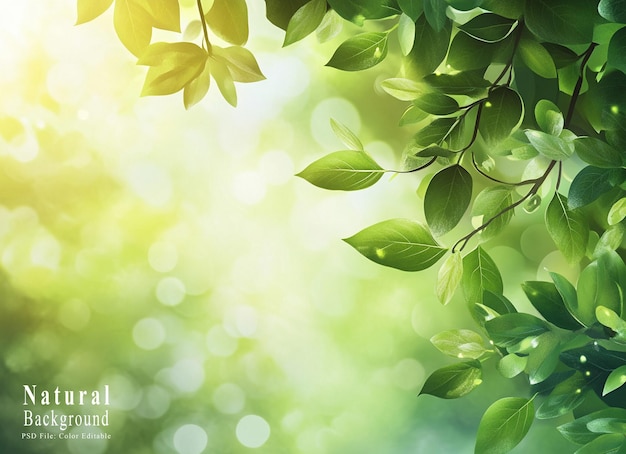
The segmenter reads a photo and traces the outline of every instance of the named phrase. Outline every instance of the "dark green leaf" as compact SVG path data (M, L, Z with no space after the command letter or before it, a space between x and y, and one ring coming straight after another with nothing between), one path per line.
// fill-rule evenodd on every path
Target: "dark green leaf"
M445 27L448 22L448 19L446 15L446 11L448 5L445 0L423 0L423 5L424 15L431 27L436 31L441 31Z
M626 28L622 28L614 34L609 44L607 60L607 64L611 67L616 68L626 74Z
M482 115L479 127L479 131L489 146L495 145L507 138L520 124L524 114L524 107L521 98L518 93L507 87L499 87L491 92L487 100L483 105Z
M296 11L290 20L288 24L283 44L283 46L287 46L304 38L317 29L321 23L325 15L327 6L325 0L311 0Z
M614 188L613 179L621 173L619 169L605 169L591 166L587 166L580 171L575 177L570 186L568 196L568 205L571 210L590 204L609 191Z
M486 92L486 88L490 86L489 82L485 80L480 71L466 71L453 74L428 74L423 80L433 88L447 94L454 95L465 95L475 97L481 96Z
M462 397L470 392L482 383L482 368L480 362L475 360L451 365L441 368L432 373L427 379L419 395L427 394L446 399L452 399Z
M423 12L423 0L398 0L398 4L403 12L408 16L415 22Z
M585 399L586 382L581 373L577 373L564 380L561 379L546 399L542 403L537 410L536 417L539 419L549 419L564 415L581 405Z
M523 439L529 430L534 419L534 405L532 400L510 397L498 400L487 409L480 422L477 434L475 449L475 454L502 454L510 451Z
M619 150L598 139L587 137L580 137L574 140L574 144L576 153L582 160L595 167L608 168L620 168L623 164L623 157Z
M533 281L527 281L522 284L523 290L530 301L537 311L548 321L561 328L569 330L576 330L582 326L572 316L567 309L563 300L555 285L549 282Z
M454 165L443 169L436 174L430 182L427 189L424 200L424 212L426 220L433 232L437 236L442 235L453 229L459 222L468 208L472 195L472 179L470 173L459 165Z
M447 138L453 126L457 120L453 118L437 118L429 124L418 131L413 138L416 143L425 147L434 144L441 145L443 141Z
M559 274L554 272L550 272L550 275L553 281L558 292L561 296L566 307L569 313L582 325L584 325L576 317L575 313L578 306L578 300L576 290L574 286L563 276Z
M503 282L499 271L495 263L487 253L480 246L463 258L463 269L462 286L464 295L466 300L471 306L475 304L484 304L484 299L485 291L490 291L496 294L501 294L503 291Z
M577 54L573 51L567 47L552 43L542 43L543 47L546 48L552 57L557 69L559 69L570 65L576 62L579 58Z
M530 0L525 3L524 17L526 26L538 37L544 41L562 44L588 44L592 41L594 24L599 21L596 4L587 0Z
M358 25L362 25L366 19L379 19L395 15L399 13L396 2L392 0L361 0L357 1L351 0L328 0L328 4L341 16L345 19L353 22Z
M455 151L465 150L470 145L475 132L477 115L480 106L474 106L463 115L457 117L448 135L445 139L449 149Z
M516 313L512 314L505 314L485 322L485 328L491 340L497 345L503 347L509 347L514 345L529 337L535 337L549 330L549 328L546 322L532 315L523 313Z
M623 453L622 449L626 440L623 434L612 433L612 434L601 435L597 438L575 452L577 454L619 454Z
M265 0L266 8L266 16L271 23L284 30L286 30L290 20L297 10L310 0Z
M567 203L567 198L556 192L553 198L546 210L545 220L547 229L557 247L569 262L574 263L578 261L585 255L589 234L589 229L586 219L581 213L569 210Z
M508 36L516 22L513 20L491 13L485 13L477 16L459 27L463 31L469 35L479 40L492 43L500 41Z
M434 92L432 93L426 93L416 98L413 102L420 109L430 114L437 115L446 115L454 113L459 110L459 104L455 99L443 94Z
M585 267L581 273L577 284L578 304L576 311L573 315L586 326L590 326L597 321L596 316L596 309L599 305L606 307L621 314L622 306L623 291L620 287L619 276L610 271L611 267L609 253L607 252Z
M386 57L388 50L387 42L388 34L383 32L370 32L368 33L363 33L348 39L339 46L331 58L327 65L345 71L357 71L367 69L378 64Z
M438 350L447 355L459 358L479 359L487 350L484 345L483 339L481 335L471 330L461 329L463 330L453 330L441 332L430 338L430 341Z
M334 152L312 163L297 175L305 179L316 186L326 189L350 191L363 189L373 185L380 179L384 171L367 153L361 151L349 150Z
M248 23L248 12L245 0L215 0L212 7L206 15L206 21L212 31L222 39L232 44L239 45L244 45L247 41L249 32Z
M600 434L590 431L587 426L591 422L597 419L611 418L626 419L626 409L618 408L607 408L602 410L591 413L568 423L558 426L559 432L567 439L578 444L585 444L589 443L598 437Z
M418 271L428 268L438 261L445 254L446 249L438 244L428 229L423 225L414 221L403 219L393 219L378 223L363 230L351 237L344 240L364 256L379 264L406 271Z
M598 7L599 14L604 18L612 22L626 23L626 0L600 0Z
M501 43L489 43L478 40L464 33L457 33L452 40L446 61L447 64L460 71L474 70L487 67L494 62L494 55L501 46Z
M446 0L449 5L456 9L460 11L468 11L475 8L480 7L484 0Z
M432 145L416 153L416 156L421 157L440 157L449 158L455 155L455 153L447 149L434 145Z
M523 13L523 11L525 0L508 0L503 2L502 0L483 0L481 7L486 10L502 16L507 18L516 19L520 17Z
M580 371L584 373L591 369L595 369L599 371L604 371L608 373L626 364L626 352L608 350L600 345L590 344L579 348L563 351L560 356L562 362L566 365L572 368Z
M445 57L447 52L451 34L451 26L448 24L439 31L434 30L428 23L424 15L420 15L415 24L415 31L414 44L411 51L404 60L405 64L405 71L409 77L417 79L433 72L441 63Z

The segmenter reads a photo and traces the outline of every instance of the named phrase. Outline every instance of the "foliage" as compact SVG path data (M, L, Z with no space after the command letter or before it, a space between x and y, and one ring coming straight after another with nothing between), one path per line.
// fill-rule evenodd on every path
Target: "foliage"
M402 62L395 76L380 83L382 89L407 106L399 123L414 133L404 152L405 169L385 170L365 150L360 139L346 127L333 121L333 129L349 150L336 151L312 163L298 175L320 188L349 191L365 189L379 182L384 173L433 172L422 195L425 224L407 219L392 219L375 224L344 240L364 256L382 265L406 271L418 271L432 266L448 254L439 271L436 294L447 305L459 286L480 331L454 330L436 335L431 341L442 353L464 360L433 371L420 392L447 399L462 397L482 383L484 363L490 362L508 379L525 373L531 397L506 397L495 402L486 410L478 429L475 453L504 453L514 448L527 434L535 418L546 419L573 413L575 419L557 428L568 439L582 446L577 452L620 452L626 449L626 345L626 270L623 243L626 191L626 120L626 32L623 0L551 0L396 0L376 1L266 0L268 20L286 31L284 45L295 43L315 31L324 41L336 35L342 19L364 29L340 43L326 65L345 71L369 70L386 60ZM177 1L116 0L114 14L115 27L121 42L149 68L142 95L161 95L183 90L186 108L201 100L214 79L227 102L236 105L235 82L251 82L263 78L253 55L241 46L247 41L247 14L244 1L216 0L205 15L202 1L196 2L203 32L202 43L150 43L152 29L179 30ZM521 206L529 214L544 206L544 227L563 256L580 270L576 283L553 271L550 282L528 281L521 286L536 314L523 313L505 296L501 272L483 244L506 230ZM79 23L92 20L113 3L78 0ZM234 46L223 49L210 43L208 30ZM464 227L470 213L478 222L475 228ZM565 173L570 166L577 169L570 180Z

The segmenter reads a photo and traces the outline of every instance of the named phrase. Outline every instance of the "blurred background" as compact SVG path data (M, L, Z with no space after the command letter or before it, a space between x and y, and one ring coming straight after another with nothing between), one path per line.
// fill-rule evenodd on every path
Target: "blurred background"
M445 308L433 296L437 268L416 274L386 269L367 261L340 240L372 224L395 216L423 220L416 192L423 175L401 175L360 193L327 193L293 176L308 163L342 146L330 129L330 117L352 128L383 167L400 169L403 145L412 132L396 127L404 106L377 89L379 80L396 75L394 64L385 72L346 74L323 66L340 41L319 45L314 36L282 50L283 33L265 21L263 1L250 0L251 48L268 80L238 87L239 107L231 108L213 86L205 100L186 112L180 96L139 98L145 71L121 45L113 31L112 10L87 25L76 26L75 0L58 0L52 4L26 0L3 5L0 25L0 445L6 453L260 453L347 454L472 452L475 432L482 412L498 397L528 393L523 383L499 378L492 364L486 366L488 385L455 402L417 395L429 373L452 362L434 349L427 340L442 329L475 328L459 295ZM23 441L23 384L37 384L39 389L97 389L108 383L111 391L110 427L68 429L111 433L111 440ZM548 260L552 270L570 274L539 223L542 214L517 216L509 233L486 247L505 275L508 297L527 310L518 283L541 276ZM528 437L514 452L554 452L568 447L552 425L535 422ZM182 29L195 14L191 0L182 14ZM178 41L181 37L165 33L152 40Z

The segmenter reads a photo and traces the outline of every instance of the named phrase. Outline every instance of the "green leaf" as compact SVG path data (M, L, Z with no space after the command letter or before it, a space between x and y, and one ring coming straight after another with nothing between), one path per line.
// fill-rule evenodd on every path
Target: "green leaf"
M532 39L521 39L518 50L519 55L528 68L532 70L536 74L543 78L552 79L557 77L557 69L551 55L545 47L540 43Z
M522 284L522 288L529 300L538 312L548 321L561 328L569 330L574 330L579 329L581 325L569 312L565 304L561 295L554 284L550 282L534 281L527 281Z
M487 253L480 246L463 258L463 269L462 286L464 295L467 302L471 305L484 303L485 295L485 291L490 291L496 294L501 294L503 291L503 282L499 271L495 263Z
M358 2L353 0L328 0L328 4L341 16L345 19L359 25L363 25L364 21L368 19L379 19L398 14L400 12L396 6L396 2L392 0L359 0Z
M422 157L439 157L450 158L456 154L456 153L447 149L434 145L432 145L416 153L415 156Z
M508 138L513 131L517 128L523 119L524 111L522 100L518 93L506 87L499 87L492 91L483 106L482 114L479 129L480 133L490 147L495 145Z
M516 23L516 21L491 13L485 13L477 16L459 27L463 31L474 38L482 41L492 43L500 41L508 36Z
M535 107L535 116L538 126L546 133L558 137L561 133L563 131L564 121L563 115L558 107L552 102L543 98L542 100L538 101Z
M461 281L463 273L463 263L462 256L458 253L453 253L446 259L439 270L437 279L436 292L438 298L441 303L445 305L449 303Z
M514 345L529 337L535 337L549 330L549 328L546 322L532 315L523 313L516 313L501 315L491 320L485 321L485 328L491 340L497 345L501 347L509 347Z
M487 409L480 422L477 434L475 449L475 454L501 454L510 451L523 439L529 430L534 419L534 405L531 399L509 397L498 400Z
M585 399L585 390L587 385L582 373L577 373L564 380L560 380L546 399L542 403L537 410L536 417L539 419L549 419L561 416L573 410L582 404Z
M472 211L472 216L482 216L482 223L490 222L482 231L481 234L484 238L490 238L500 233L509 223L513 215L513 210L503 211L507 208L512 205L512 188L501 185L486 187L478 195L474 201Z
M483 339L481 335L473 331L465 329L459 330L452 330L441 332L430 338L431 343L441 352L452 357L463 358L477 359L484 355L487 351L484 345Z
M482 76L481 71L464 71L453 74L430 74L424 77L424 81L433 88L447 94L454 95L464 95L472 97L481 97L486 93L486 89L491 84Z
M368 154L362 151L346 150L331 153L312 163L297 175L314 185L324 189L350 191L363 189L371 186L377 182L382 176L384 171Z
M388 49L387 43L388 34L385 32L368 32L349 38L340 45L326 65L345 71L357 71L370 68L378 64L386 57Z
M477 117L479 106L474 106L467 111L467 113L456 118L445 140L450 150L455 151L461 151L466 149L471 143L475 132ZM478 151L475 156L477 162L479 161L481 156L487 156Z
M321 23L316 30L316 35L319 42L322 43L329 41L338 35L341 31L343 27L343 21L341 17L333 10L329 9L324 16Z
M213 53L216 58L220 58L226 65L232 77L233 81L247 83L260 81L266 79L261 71L254 56L250 51L243 47L237 46L232 46L225 48L221 48L217 46L213 46Z
M580 445L590 443L600 435L591 431L587 427L589 423L595 420L609 418L626 419L626 409L618 408L607 408L589 414L557 427L560 433L568 440Z
M179 42L175 43L155 43L149 46L139 59L137 64L150 66L140 96L165 95L172 94L182 89L201 74L205 67L208 56L205 50L194 44L186 42Z
M106 11L110 7L114 0L77 0L77 17L76 26L90 21L98 17Z
M401 78L391 78L382 81L381 86L386 92L395 98L404 101L410 101L415 99L419 96L424 93L424 86L420 83L409 79Z
M587 428L591 431L597 433L622 434L626 434L626 419L610 418L599 418L601 419L596 419L587 423ZM626 441L622 436L622 442Z
M626 0L600 0L598 7L598 11L601 16L611 22L626 23Z
M356 135L348 127L341 123L331 118L330 122L331 128L335 134L341 141L347 147L352 150L359 151L365 151L362 143ZM370 157L366 155L368 159ZM375 167L378 167L377 163Z
M532 343L533 348L529 353L526 372L527 371L529 377L529 381L531 385L543 382L553 373L559 361L560 347L560 343L558 335L552 332L548 331L535 338Z
M152 35L152 18L149 13L144 7L144 2L141 0L116 0L114 8L114 27L119 38L123 45L132 53L138 57L144 52L150 43Z
M413 21L417 21L417 20L423 12L423 0L398 0L398 4L400 7L403 13L410 17Z
M567 198L556 192L554 196L547 208L545 217L546 227L556 246L570 263L578 262L585 255L589 233L589 229L585 217L580 213L570 210L567 205Z
M611 207L607 217L608 224L612 226L620 223L626 216L626 197L623 197L614 203Z
M550 159L560 161L568 158L574 153L574 147L573 143L565 140L560 137L556 137L552 135L539 131L533 130L527 130L525 133L532 146L542 155Z
M284 39L283 46L287 46L300 40L312 33L321 23L326 13L327 4L325 0L311 0L296 11L289 21Z
M580 137L574 140L575 151L580 158L587 163L596 167L607 168L620 168L623 164L623 158L621 153L615 148L601 140L589 137Z
M169 31L180 32L180 9L178 0L144 0L144 8L148 11L152 18L153 22L153 27Z
M238 45L242 45L246 43L249 35L248 20L248 12L245 0L214 0L213 6L205 15L206 21L213 32L222 39L232 44Z
M473 360L471 361L454 364L438 369L429 376L419 394L427 394L446 399L452 399L462 397L470 392L482 383L482 368L480 362Z
M419 95L414 101L414 105L415 105L422 110L430 114L437 115L446 115L454 113L459 110L459 104L455 99L441 93L432 92L434 93L426 93Z
M210 86L211 76L209 62L207 58L204 68L199 75L185 85L183 93L183 99L185 108L188 109L202 100L208 92Z
M215 55L211 58L210 67L211 75L217 84L220 92L224 98L231 106L236 107L237 103L237 97L236 88L234 84L234 79L232 73L229 68L228 63L226 60Z
M437 236L442 235L453 229L460 221L467 209L471 200L472 192L472 179L470 173L459 165L454 165L443 169L436 174L429 184L425 195L424 204L424 212L426 220L433 232Z
M609 308L601 305L596 308L595 314L598 321L603 325L611 329L616 332L622 331L626 331L626 321L621 318L616 312Z
M546 48L552 57L552 58L557 69L560 69L573 64L578 60L578 55L573 51L567 47L552 43L542 43L543 47Z
M502 16L507 18L516 19L522 16L525 0L508 0L504 2L501 0L483 0L481 7L486 10Z
M605 395L623 386L626 382L626 365L623 365L612 371L609 375L604 385L602 394Z
M570 186L568 196L568 205L570 209L576 209L587 205L593 202L604 194L613 189L614 185L613 180L621 173L619 169L605 169L592 166L587 166L580 171L575 177Z
M574 316L586 326L590 326L597 321L596 316L596 308L599 306L604 306L616 312L621 312L622 305L623 291L620 287L618 279L610 269L608 253L602 255L596 260L592 262L584 268L580 275L577 286L578 304Z
M587 0L530 0L525 3L524 15L525 25L541 40L561 44L588 44L592 41L594 24L599 21L595 3Z
M366 228L355 235L344 240L367 258L382 265L406 271L418 271L428 268L438 261L445 254L446 249L438 244L428 229L420 223L404 219L391 219Z
M421 129L413 136L413 140L418 144L425 147L434 144L441 145L450 133L457 120L453 118L437 118Z
M463 71L486 68L494 62L496 53L506 42L496 44L480 41L464 33L457 33L451 41L446 63L456 70Z
M398 40L402 54L402 55L407 56L411 51L413 47L415 39L415 24L414 20L404 13L400 15L398 23Z
M448 22L448 19L446 15L446 11L448 6L445 0L423 0L423 5L424 15L429 24L435 31L442 31Z
M608 49L607 62L608 66L615 68L626 74L626 28L622 28L614 34L610 41Z
M310 0L265 0L266 8L266 16L271 23L284 30L286 30L290 20L297 10Z
M447 54L451 33L451 28L450 24L446 24L441 30L437 31L430 26L425 16L421 15L417 20L415 24L415 32L413 48L404 60L405 64L405 71L408 77L418 79L436 70Z
M415 106L411 104L405 111L402 115L399 122L399 126L403 126L417 123L427 118L428 114Z
M618 434L615 433L602 435L578 450L577 450L575 454L620 454L623 452L621 448L625 445L625 439L623 434Z
M449 5L456 9L460 11L468 11L478 7L483 3L483 0L446 0Z
M525 368L527 363L528 357L526 356L519 356L516 354L508 354L501 358L497 366L498 371L506 378L512 378L520 374Z

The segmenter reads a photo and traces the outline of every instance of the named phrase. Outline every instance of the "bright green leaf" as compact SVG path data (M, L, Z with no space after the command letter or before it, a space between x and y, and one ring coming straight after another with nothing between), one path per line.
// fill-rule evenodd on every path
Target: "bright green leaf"
M511 187L500 185L490 186L482 190L477 196L472 207L472 216L482 216L482 223L490 223L482 230L481 235L485 238L490 238L500 233L510 221L513 215L513 210L504 211L513 204Z
M431 181L426 192L424 202L424 212L426 220L433 232L437 236L442 235L453 229L460 221L467 209L471 200L472 194L472 178L468 171L459 165L454 165L443 169L436 174Z
M596 167L607 168L620 168L623 164L623 159L620 151L603 141L598 139L587 137L581 137L574 140L575 151L582 160Z
M585 399L585 390L587 385L582 373L576 373L564 380L560 379L557 384L546 399L542 403L537 410L536 417L539 419L549 419L561 416L573 410L582 404Z
M436 293L440 302L445 305L449 303L457 288L461 281L463 273L463 262L461 254L457 253L453 253L447 258L439 269L436 288Z
M307 36L311 33L316 30L321 23L326 13L327 4L325 0L311 0L296 11L290 20L288 24L283 44L283 46L287 46L300 40Z
M527 130L525 133L532 146L542 155L553 160L564 160L570 157L574 152L574 147L573 143L565 140L560 137L556 137L550 134L544 132L533 130Z
M413 140L418 144L425 147L434 144L442 145L445 140L449 135L457 121L457 119L451 118L438 118L419 130L413 137Z
M343 21L341 17L333 10L329 9L324 16L321 23L316 30L316 34L317 38L320 43L324 43L329 41L338 35L341 31L343 27Z
M388 49L387 43L388 39L388 34L384 32L368 32L349 38L340 45L326 65L345 71L357 71L370 68L378 64L386 57Z
M509 347L514 345L529 337L536 337L550 329L546 322L532 315L523 313L514 313L512 314L505 314L485 322L485 328L491 340L497 345L503 347Z
M493 259L480 246L463 258L463 269L462 286L464 295L466 300L471 306L475 304L484 304L485 292L490 291L496 294L501 294L503 291L503 282L499 271Z
M547 229L557 247L571 264L578 261L585 255L589 233L589 229L586 219L581 213L569 210L567 203L567 198L556 192L553 198L546 210L545 220Z
M605 169L592 166L587 166L580 171L575 177L570 186L568 196L568 205L570 209L576 209L590 204L609 191L613 189L615 178L619 178L622 169Z
M487 409L480 422L477 434L475 449L475 454L501 454L510 451L523 439L529 430L534 419L534 405L531 399L509 397L498 400Z
M526 371L529 377L529 381L531 385L543 382L553 373L559 361L560 345L559 336L552 332L548 331L536 337L532 342L533 348L529 353Z
M77 0L77 18L76 25L82 24L90 21L98 17L106 11L110 7L114 0Z
M419 96L424 93L424 86L420 83L409 79L401 78L391 78L382 81L381 86L386 92L395 98L404 101L408 101L416 99Z
M429 340L438 350L447 355L458 358L462 358L477 359L484 355L487 351L484 345L483 339L481 335L473 331L465 329L459 330L451 330L438 333Z
M546 133L558 137L561 133L563 131L564 121L563 115L558 107L552 102L543 98L542 100L538 101L535 107L535 116L538 126Z
M626 382L626 364L612 371L609 375L604 385L602 394L605 395L623 386ZM626 419L622 424L624 429L626 429L626 425L625 427Z
M238 45L242 45L247 42L249 33L248 20L248 10L245 0L214 0L213 6L205 15L206 21L212 31L222 39L232 44Z
M590 326L597 321L596 316L596 310L598 306L605 306L612 310L621 312L622 301L622 292L612 273L608 270L605 255L603 255L585 267L581 273L577 284L578 306L574 315L579 320L586 326Z
M512 378L520 374L525 368L527 363L528 357L526 356L519 356L516 354L508 354L501 358L497 366L498 371L506 378Z
M213 46L213 53L215 57L220 59L228 68L232 77L233 81L247 83L260 81L266 79L261 71L254 56L250 51L243 47L237 46L232 46L225 48L221 48L217 46Z
M305 179L312 184L325 189L350 191L363 189L373 185L382 177L384 170L366 153L362 151L346 150L331 153L312 163L297 175Z
M620 454L623 452L621 448L625 445L625 438L623 434L612 433L598 436L597 438L581 448L577 450L575 454Z
M425 16L421 15L417 20L415 24L415 32L413 48L405 59L405 72L408 77L418 79L436 70L447 54L451 33L451 26L447 23L441 30L437 31L430 26Z
M398 27L398 39L400 46L401 51L404 56L407 56L411 51L413 47L415 40L415 21L407 15L403 13L399 18Z
M475 38L482 41L492 43L500 41L506 38L510 33L515 25L516 21L491 13L485 13L477 16L459 27L462 31Z
M341 142L351 150L361 151L365 150L362 143L355 133L351 131L348 127L341 123L331 118L330 122L331 128L335 134L341 141Z
M607 218L608 223L612 226L616 225L622 221L626 216L626 196L617 201L612 205Z
M482 383L482 368L480 362L475 360L451 365L438 369L429 376L419 394L427 394L446 399L452 399L462 397L470 392Z
M366 228L355 235L344 240L364 256L379 264L406 271L418 271L428 268L438 261L445 254L446 249L438 244L428 229L420 223L405 219L391 219Z
M532 39L521 39L518 50L519 55L528 68L532 70L536 74L543 78L552 79L557 77L557 72L555 63L547 49L540 43Z

